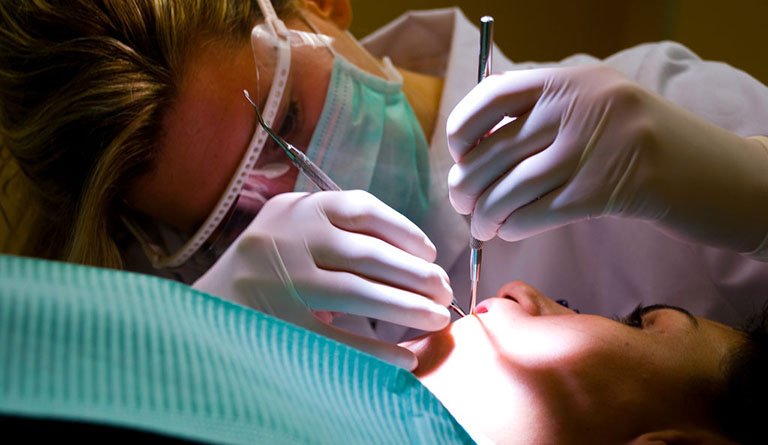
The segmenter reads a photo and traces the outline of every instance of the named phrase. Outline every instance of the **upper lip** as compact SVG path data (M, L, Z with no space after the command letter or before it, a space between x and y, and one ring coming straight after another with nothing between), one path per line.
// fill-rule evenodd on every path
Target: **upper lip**
M518 314L528 316L530 315L519 302L512 298L503 298L495 297L493 298L489 298L482 301L477 305L478 308L483 307L489 312L499 305L503 306L505 310L514 312Z

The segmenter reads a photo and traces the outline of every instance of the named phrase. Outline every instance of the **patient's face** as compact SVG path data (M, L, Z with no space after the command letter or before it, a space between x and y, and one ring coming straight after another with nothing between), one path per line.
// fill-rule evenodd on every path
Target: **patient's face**
M711 420L705 407L712 392L722 379L720 363L726 353L743 339L738 331L711 321L692 317L676 309L648 307L645 313L618 321L598 316L577 314L542 295L530 286L515 281L502 288L496 298L488 299L478 306L477 315L463 318L442 331L405 344L418 355L419 366L414 372L462 423L500 443L603 443L626 442L645 432L709 424Z

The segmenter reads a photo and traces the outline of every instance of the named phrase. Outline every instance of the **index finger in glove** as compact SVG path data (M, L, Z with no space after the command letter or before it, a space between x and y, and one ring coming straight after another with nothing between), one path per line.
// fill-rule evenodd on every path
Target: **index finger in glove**
M474 209L471 231L474 237L480 240L487 240L496 235L500 227L518 211L563 185L572 174L573 169L570 157L562 154L567 151L561 147L569 145L567 141L557 139L553 144L540 152L525 159L485 191L478 200Z
M574 188L572 184L565 184L540 198L518 209L510 215L498 230L498 236L502 239L508 241L516 241L581 220L600 217L604 214L600 200L590 199L592 195L586 195L579 190Z
M317 267L329 271L347 272L370 280L374 283L387 284L400 289L407 290L431 299L440 305L447 306L453 298L448 275L440 266L409 254L382 240L362 234L343 232L339 234L330 234L325 239L312 242L312 256Z
M459 102L448 117L446 127L449 149L454 161L458 162L476 145L479 140L496 126L505 116L516 117L530 110L536 103L545 87L547 81L552 73L552 69L535 69L531 70L512 71L501 74L489 76L474 88Z
M321 200L322 208L331 224L343 230L368 235L382 240L406 252L430 262L434 261L436 257L436 248L423 231L407 218L369 193L361 190L339 192L319 192L312 195Z
M318 278L314 288L304 287L298 289L307 306L312 309L353 314L381 320L426 331L435 331L443 328L450 322L450 315L447 309L429 298L404 289L377 282L346 272L322 271L322 277Z
M537 120L530 114L524 114L485 137L461 160L450 169L448 177L449 199L455 210L462 214L471 214L480 195L523 161L549 146L557 135L558 125L550 122Z

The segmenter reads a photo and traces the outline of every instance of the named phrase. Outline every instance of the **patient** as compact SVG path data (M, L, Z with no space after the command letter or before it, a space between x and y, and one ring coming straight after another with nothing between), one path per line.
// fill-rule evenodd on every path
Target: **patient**
M499 443L543 444L548 443L622 443L643 444L686 443L757 443L762 407L766 394L766 314L749 329L741 332L705 319L695 318L683 309L666 306L640 307L624 318L614 320L592 315L581 315L556 303L522 281L505 284L496 296L479 304L476 316L465 317L444 330L403 344L417 354L420 366L413 372L469 430Z

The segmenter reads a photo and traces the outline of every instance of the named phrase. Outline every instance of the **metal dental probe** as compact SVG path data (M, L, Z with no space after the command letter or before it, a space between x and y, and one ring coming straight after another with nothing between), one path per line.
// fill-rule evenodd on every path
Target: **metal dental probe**
M324 172L315 164L300 150L283 139L268 126L264 121L258 109L258 107L249 94L247 90L243 90L245 97L254 109L259 123L275 143L282 148L292 163L310 180L322 191L341 191L342 189Z
M481 32L479 58L478 79L478 83L490 75L492 62L493 27L494 19L490 16L485 16L481 18ZM470 274L471 296L469 313L474 315L477 299L477 294L481 271L483 242L471 236L470 241Z
M247 90L243 90L244 96L254 109L258 121L261 126L275 143L282 148L292 163L309 179L321 190L326 191L338 191L342 190L330 177L315 164L300 150L286 141L269 127L264 121L255 102L251 97ZM454 298L449 307L463 317L466 315L458 305Z

